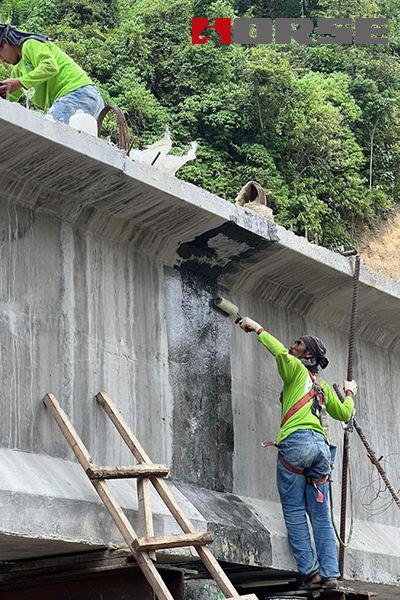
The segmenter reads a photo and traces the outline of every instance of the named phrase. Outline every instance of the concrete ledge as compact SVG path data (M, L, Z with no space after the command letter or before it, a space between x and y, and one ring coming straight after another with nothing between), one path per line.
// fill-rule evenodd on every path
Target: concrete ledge
M120 243L131 244L146 253L157 257L165 264L192 267L214 277L231 290L240 289L311 316L316 315L344 331L348 326L351 292L352 260L312 244L250 211L235 206L197 187L169 176L148 165L132 161L112 145L72 129L65 125L46 121L43 116L16 105L1 101L0 106L1 147L3 159L0 166L0 201L12 202L74 224L94 234ZM358 335L388 349L400 348L400 321L398 317L400 294L400 283L373 273L361 267Z
M2 449L1 454L0 487L0 561L82 551L106 546L110 543L125 544L110 516L80 465L60 459L34 454ZM108 483L136 531L139 531L136 484L132 479ZM182 531L156 492L152 489L152 502L155 530L160 534L178 534ZM198 510L170 483L175 496L200 533L207 530L207 523ZM188 550L187 555L195 555L194 551Z
M112 520L80 466L65 460L10 450L2 450L0 478L0 561L5 561L88 550L104 547L111 543L125 545ZM169 482L175 496L200 533L209 530L214 533L215 541L210 547L218 559L233 563L282 571L290 569L296 570L287 539L286 532L279 504L225 493L221 493L178 482ZM392 527L356 521L353 540L346 554L346 579L356 577L359 582L398 584L396 573L400 573L400 529ZM111 488L137 531L139 530L135 481L110 482ZM152 496L155 530L158 535L182 533L180 528L153 489ZM187 560L198 560L194 549L175 549L167 554Z

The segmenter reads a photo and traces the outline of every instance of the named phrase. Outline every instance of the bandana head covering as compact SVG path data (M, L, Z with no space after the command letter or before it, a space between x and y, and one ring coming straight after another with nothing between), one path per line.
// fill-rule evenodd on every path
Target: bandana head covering
M0 23L0 47L5 39L13 46L21 46L26 40L30 39L34 39L43 42L47 41L49 38L43 35L23 32L11 26Z
M313 373L317 373L320 365L323 370L329 365L329 361L326 357L326 348L324 344L318 337L314 336L307 335L299 337L305 344L307 349L312 355L312 357L303 359L300 361Z

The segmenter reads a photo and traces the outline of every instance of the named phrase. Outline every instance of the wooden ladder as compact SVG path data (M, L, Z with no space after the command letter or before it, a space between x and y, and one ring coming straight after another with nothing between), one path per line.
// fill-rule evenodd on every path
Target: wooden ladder
M101 468L95 465L89 453L66 414L53 394L46 394L43 400L107 509L123 537L128 547L159 600L174 600L153 562L156 558L155 553L157 549L193 546L196 550L210 574L225 595L230 600L240 598L244 600L258 600L254 594L240 596L212 553L206 545L213 541L212 533L198 533L180 506L163 478L168 475L169 470L166 466L153 464L151 460L124 419L116 406L106 393L101 392L95 397L111 420L139 464L134 466L110 467ZM138 502L141 533L145 536L139 538L106 482L107 479L121 479L123 478L138 478ZM152 512L150 496L150 483L153 485L184 533L180 535L154 536Z

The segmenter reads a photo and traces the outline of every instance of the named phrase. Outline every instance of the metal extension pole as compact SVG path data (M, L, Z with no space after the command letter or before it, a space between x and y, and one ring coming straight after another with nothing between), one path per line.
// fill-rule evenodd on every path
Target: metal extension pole
M348 381L353 380L353 363L356 323L357 315L359 282L360 264L360 256L357 255L355 261L355 269L353 279L353 295L351 315L348 361L347 376ZM346 517L347 499L348 477L349 449L349 432L345 430L344 437L343 452L342 475L341 504L340 533L341 540L345 541L346 529ZM339 572L343 578L344 570L345 545L340 544L339 551Z

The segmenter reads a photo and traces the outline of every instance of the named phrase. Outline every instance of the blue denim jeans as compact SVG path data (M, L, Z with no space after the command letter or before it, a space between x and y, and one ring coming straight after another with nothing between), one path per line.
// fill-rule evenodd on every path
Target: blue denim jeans
M304 469L304 474L298 474L288 470L278 456L277 467L277 484L280 497L289 540L300 574L306 578L318 571L323 579L337 579L339 575L335 537L328 506L329 483L317 486L323 495L323 502L317 502L317 490L307 482L306 477L319 478L329 474L331 469L331 457L330 450L322 435L312 430L298 430L279 444L279 451L290 466L299 469ZM316 554L312 548L306 513L310 518L316 549Z
M69 124L70 117L76 113L76 110L81 109L86 113L98 118L102 109L104 108L104 102L98 90L94 86L88 85L80 88L58 99L46 113L50 115L57 121L67 124Z

